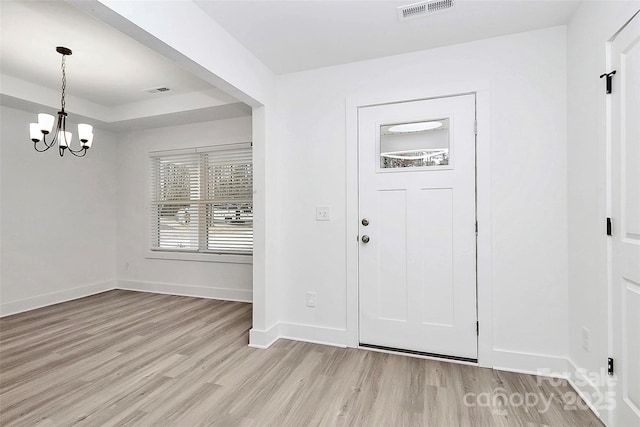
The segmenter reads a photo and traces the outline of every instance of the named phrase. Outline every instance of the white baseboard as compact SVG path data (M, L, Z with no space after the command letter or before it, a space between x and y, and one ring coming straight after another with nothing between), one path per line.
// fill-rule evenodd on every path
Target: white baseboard
M264 349L268 348L280 338L279 333L279 324L276 324L266 330L258 330L253 327L250 331L249 340L249 347Z
M0 304L0 317L2 317L27 311L84 297L111 290L115 288L116 282L115 280L101 282L95 283L51 293L14 301L6 303Z
M605 402L602 392L594 383L591 378L578 369L571 359L553 356L530 354L500 350L494 350L493 354L494 360L494 369L549 377L554 378L565 379L591 410L601 421L605 422L606 414L595 407L594 402Z
M80 298L115 289L119 289L157 293L233 301L252 302L252 291L217 288L211 288L174 284L138 281L110 280L37 296L15 301L0 304L0 317L7 316Z
M567 379L569 383L592 411L601 421L605 422L605 413L595 406L594 402L604 403L605 401L603 393L588 375L584 375L584 370L578 368L574 362L569 358L568 360L569 374ZM606 381L606 373L601 373Z
M186 285L154 282L123 280L119 280L117 283L117 289L147 292L194 297L232 301L247 302L252 302L253 298L252 291L220 288L214 288Z
M287 323L281 322L279 325L280 338L307 342L325 345L329 345L339 347L347 347L348 339L346 329L339 329L292 323Z
M341 347L343 348L348 346L348 340L347 331L344 329L328 328L309 325L280 322L265 331L253 329L250 332L250 342L248 346L258 348L268 348L280 338L331 346Z
M291 323L280 322L265 331L253 329L250 332L250 342L249 346L257 348L268 348L280 338L340 347L348 347L350 341L346 330ZM566 358L554 356L517 352L497 349L493 351L493 369L520 373L566 379L569 367L569 363Z
M498 349L493 349L493 369L541 376L564 377L568 370L568 364L567 359L563 357L517 352Z

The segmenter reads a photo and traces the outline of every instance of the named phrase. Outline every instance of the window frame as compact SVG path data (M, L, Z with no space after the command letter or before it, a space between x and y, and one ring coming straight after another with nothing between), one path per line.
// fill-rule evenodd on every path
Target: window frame
M203 248L203 243L199 237L197 250L191 249L167 248L156 248L152 247L153 223L152 213L154 196L155 194L152 188L152 183L154 171L153 159L158 157L185 154L195 154L200 155L205 153L209 154L228 149L233 149L252 148L252 142L239 142L180 149L171 149L152 151L148 152L146 187L147 196L145 201L147 238L145 248L145 258L203 262L216 262L240 264L253 264L253 253L249 254L243 254L210 252ZM199 227L204 226L201 224L206 224L206 220L199 222Z

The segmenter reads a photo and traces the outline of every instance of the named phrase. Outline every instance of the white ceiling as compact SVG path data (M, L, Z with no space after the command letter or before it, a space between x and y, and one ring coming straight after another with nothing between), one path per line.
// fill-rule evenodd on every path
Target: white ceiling
M398 21L396 7L417 2L414 0L399 1L379 0L301 0L295 1L255 0L240 1L216 0L195 0L196 4L215 20L277 74L292 72L404 53L565 24L576 9L579 1L557 0L506 0L494 1L472 0L457 0L454 8L447 12L402 22Z
M59 108L61 78L60 55L55 50L55 46L65 46L73 50L73 55L67 57L67 110L72 114L80 114L109 129L120 130L153 127L250 114L250 108L159 54L64 1L0 0L0 103L31 111L39 111L43 106L54 112ZM567 23L579 1L554 0L500 1L456 0L456 6L449 12L403 22L398 21L396 8L412 1L370 0L295 0L291 1L259 0L238 1L196 0L195 3L278 74L398 54ZM172 90L165 93L148 93L147 89L167 86Z
M72 113L80 113L106 124L122 122L128 126L114 126L113 129L136 128L135 119L142 119L143 127L154 127L149 115L162 117L158 124L166 123L168 114L177 114L185 120L190 121L185 111L208 108L212 111L238 111L247 116L247 108L215 109L221 106L238 103L236 99L226 94L138 42L63 1L12 1L0 0L0 46L3 102L18 99L29 100L30 92L40 92L30 97L33 103L59 108L61 81L61 55L55 51L56 46L66 46L74 52L66 57L67 93L67 109ZM169 93L147 93L148 88L169 87Z
M165 85L173 90L175 94L210 89L210 85L178 68L166 59L114 29L97 21L74 7L62 2L46 2L2 1L2 40L1 44L2 62L1 67L3 73L48 86L60 86L61 76L60 66L61 56L55 50L56 46L65 46L73 50L73 54L66 58L68 85L67 90L81 97L109 107L153 98L144 90Z

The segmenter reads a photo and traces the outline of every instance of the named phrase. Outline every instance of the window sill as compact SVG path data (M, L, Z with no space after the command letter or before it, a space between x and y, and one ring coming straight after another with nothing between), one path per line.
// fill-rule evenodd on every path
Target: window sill
M218 254L212 253L170 251L164 250L153 250L147 249L146 251L145 258L152 259L160 259L185 261L210 262L244 264L253 264L253 255Z

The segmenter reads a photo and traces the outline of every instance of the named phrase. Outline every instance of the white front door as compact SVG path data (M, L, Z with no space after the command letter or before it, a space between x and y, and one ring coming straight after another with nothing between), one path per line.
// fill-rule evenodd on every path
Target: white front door
M475 94L359 108L359 212L360 216L359 279L359 338L361 345L365 345L455 357L472 360L477 359L475 171Z
M615 39L611 46L612 66L615 72L611 97L612 105L612 184L613 256L612 261L613 279L612 286L613 348L616 406L613 412L613 426L640 426L640 16L636 16Z

